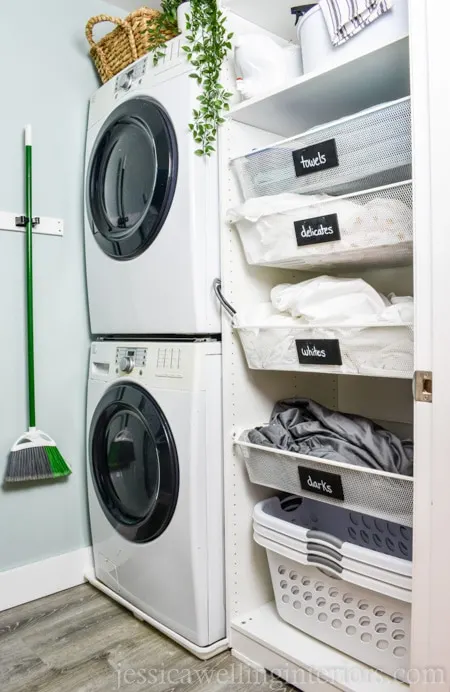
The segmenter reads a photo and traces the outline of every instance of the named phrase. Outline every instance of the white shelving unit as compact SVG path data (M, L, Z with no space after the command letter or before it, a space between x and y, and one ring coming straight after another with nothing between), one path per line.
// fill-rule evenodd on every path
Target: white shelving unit
M308 73L292 82L286 84L283 89L270 92L238 104L231 109L231 116L234 120L251 126L270 131L287 138L298 134L310 128L382 103L410 95L409 66L409 39L405 37L355 60L337 65L331 69Z
M413 568L411 681L418 692L450 691L450 599L447 595L450 576L450 552L446 547L446 528L450 523L450 463L450 438L446 432L450 402L450 376L448 370L450 331L447 325L448 257L450 253L450 222L445 210L449 184L445 161L450 160L450 143L447 133L450 120L450 93L446 71L446 27L450 25L450 8L442 1L410 0L411 43L406 38L350 63L304 77L280 90L234 106L220 136L221 183L222 279L224 294L236 308L268 299L269 289L277 283L297 282L310 277L284 268L252 267L246 264L237 232L224 223L227 210L241 201L238 186L228 164L229 160L323 122L346 115L384 100L400 98L409 93L409 54L411 59L411 89L413 112L414 213L415 217L414 266L357 273L380 291L415 296L415 370L433 372L433 404L413 400L411 380L321 374L249 370L238 338L225 314L223 320L224 386L224 443L226 502L227 591L230 641L234 656L256 668L268 670L307 692L320 684L325 692L402 692L407 686L344 655L283 622L276 612L265 553L252 539L252 514L255 504L275 491L251 483L233 442L238 433L268 420L275 401L293 396L310 397L331 408L344 412L355 412L394 427L414 428L415 452L414 497L414 555ZM263 27L274 29L279 23L281 37L289 39L287 25L278 18L279 4L265 0L255 10L253 1L226 0L230 8ZM233 86L234 76L229 71L228 86Z

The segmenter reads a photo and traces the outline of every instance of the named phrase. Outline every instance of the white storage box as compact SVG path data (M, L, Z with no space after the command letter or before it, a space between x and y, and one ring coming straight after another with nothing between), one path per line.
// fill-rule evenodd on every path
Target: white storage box
M254 512L255 530L261 532L263 526L266 531L272 532L271 539L277 542L276 534L280 533L292 540L299 540L305 545L308 552L320 553L322 546L335 552L342 557L373 565L392 573L402 574L402 581L397 584L403 588L411 589L412 559L412 528L349 510L344 507L333 505L304 497L289 496L282 499L275 497L263 501L256 506Z
M290 194L252 199L238 210L229 212L229 221L234 221L242 242L247 261L251 265L269 266L305 270L322 270L330 268L385 266L400 266L412 263L413 244L412 183L406 182L340 197L321 196L316 202L313 197Z
M410 657L411 604L340 580L335 575L329 576L326 569L302 564L300 554L268 539L259 538L259 544L266 548L277 609L281 618L302 631L366 664L398 679L407 681Z
M344 194L405 181L411 179L411 128L410 97L383 104L313 129L298 136L282 141L267 148L255 151L233 160L231 164L238 178L245 199L267 195L276 195L284 192Z
M413 358L414 340L412 325L360 326L319 326L247 325L235 322L245 353L248 365L252 369L301 371L402 378L411 378L413 374ZM326 364L318 364L322 359Z
M244 461L251 482L301 497L305 497L339 507L349 511L367 515L405 527L412 527L414 485L413 478L367 468L294 453L251 443L248 438L248 431L244 431L234 443ZM356 543L357 532L366 531L374 535L373 525L363 526L363 521L354 516L354 527L349 527L349 535ZM394 541L407 540L410 535L404 527L392 537ZM331 486L332 492L328 492L326 487L319 493L322 482ZM392 554L396 553L396 545L388 544L393 546ZM367 544L370 548L371 539L369 535Z
M334 47L329 34L322 11L318 5L307 13L298 23L298 35L302 53L303 67L305 73L315 70L329 69L336 65L356 58L409 35L408 0L395 0L392 9L380 17L342 45Z

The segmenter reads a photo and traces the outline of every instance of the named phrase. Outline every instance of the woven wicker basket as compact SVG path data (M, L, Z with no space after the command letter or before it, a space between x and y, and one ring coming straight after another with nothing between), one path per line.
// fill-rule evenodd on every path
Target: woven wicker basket
M91 48L90 52L103 84L136 60L148 53L152 46L148 30L148 22L154 20L160 15L158 11L143 7L134 11L123 19L103 14L91 18L86 24L86 36ZM116 28L97 42L93 39L93 29L95 25L102 22L111 22L117 24ZM177 32L163 31L164 37L168 40L176 36Z

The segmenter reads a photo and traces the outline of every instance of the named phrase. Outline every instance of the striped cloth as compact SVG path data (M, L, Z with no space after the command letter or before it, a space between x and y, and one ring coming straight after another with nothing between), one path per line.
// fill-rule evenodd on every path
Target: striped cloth
M392 8L393 0L320 0L319 4L322 11L330 34L331 40L334 46L338 46L344 43L349 39Z

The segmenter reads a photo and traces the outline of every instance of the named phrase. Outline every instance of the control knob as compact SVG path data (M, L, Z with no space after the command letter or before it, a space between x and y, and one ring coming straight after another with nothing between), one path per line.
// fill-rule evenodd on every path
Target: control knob
M133 81L133 72L131 71L122 75L119 79L118 85L121 90L127 91L131 88Z
M121 371L125 373L131 373L135 367L135 363L134 358L133 358L129 356L124 356L126 357L121 358L119 365Z

